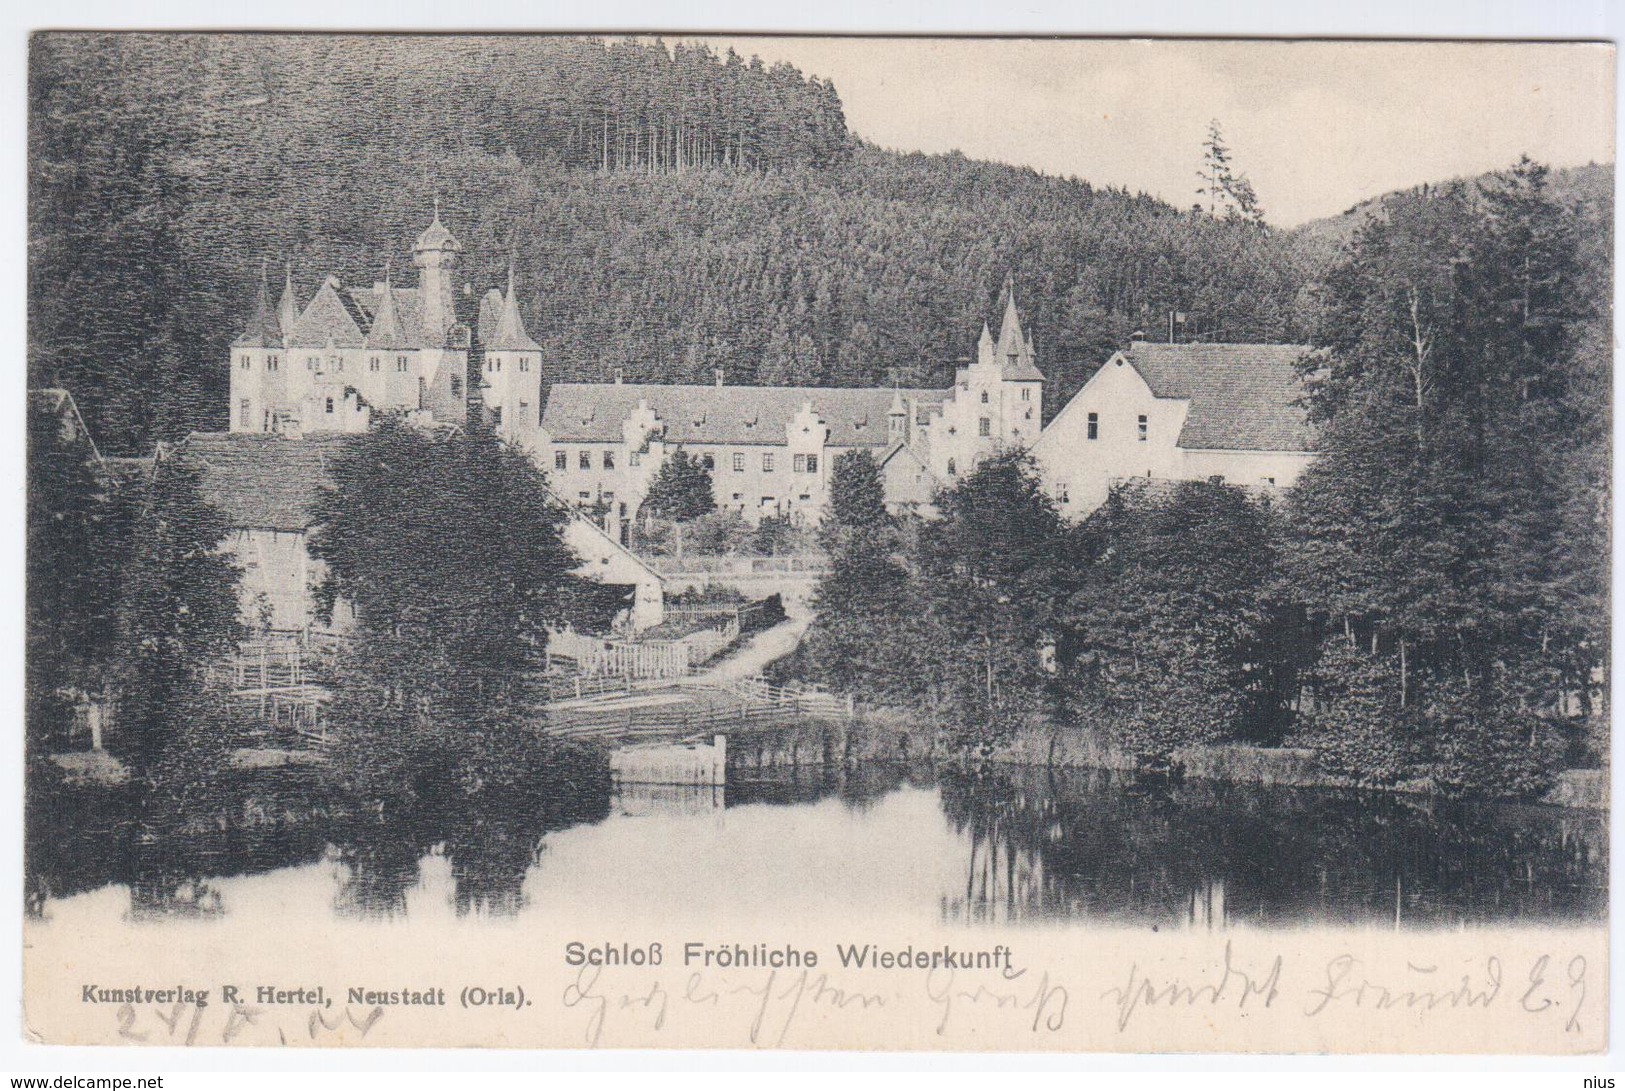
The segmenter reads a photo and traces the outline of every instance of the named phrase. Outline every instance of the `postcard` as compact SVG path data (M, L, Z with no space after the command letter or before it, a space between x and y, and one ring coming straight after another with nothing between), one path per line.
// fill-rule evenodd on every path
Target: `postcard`
M61 1045L1571 1054L1607 1049L1614 47L1595 43L251 33L39 32L29 53L25 1036Z

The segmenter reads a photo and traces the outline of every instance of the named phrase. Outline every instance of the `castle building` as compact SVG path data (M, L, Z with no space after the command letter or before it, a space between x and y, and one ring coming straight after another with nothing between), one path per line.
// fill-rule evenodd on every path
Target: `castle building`
M609 522L634 518L656 472L669 452L680 447L711 471L716 508L736 512L753 524L768 516L813 525L822 520L833 459L851 450L868 450L880 465L888 506L894 511L928 512L936 489L956 483L986 457L1002 449L1032 445L1041 431L1043 376L1036 367L1033 341L1023 335L1012 291L997 340L984 324L975 360L957 369L953 386L943 389L843 388L726 385L720 371L713 385L558 383L551 386L542 419L543 463L555 490L569 501L606 511Z
M1030 449L1062 514L1079 520L1104 502L1115 484L1135 477L1166 481L1217 480L1267 492L1291 487L1316 456L1314 438L1307 418L1298 364L1314 352L1309 346L1284 344L1153 343L1135 340L1127 350L1114 354L1060 411Z
M274 308L263 267L258 296L246 328L230 347L230 427L225 433L193 433L181 448L201 465L203 492L223 513L231 530L226 545L242 568L239 591L243 619L254 630L281 634L305 632L315 623L313 588L323 569L306 548L317 495L329 484L328 463L355 434L366 432L378 413L399 412L423 427L464 426L479 412L500 436L538 454L543 372L541 347L528 333L519 309L511 263L505 292L492 288L470 316L473 288L453 289L460 244L439 219L439 209L412 248L418 287L396 287L388 271L369 288L347 288L330 275L301 307L289 274ZM662 578L578 510L564 523L563 539L582 561L575 573L624 591L627 624L635 631L659 624L664 615ZM331 624L341 632L354 620L341 602Z
M466 285L460 294L453 285L461 244L441 222L437 206L434 218L412 247L419 284L414 288L395 286L386 264L384 277L367 288L345 287L337 277L327 276L310 299L301 307L289 272L275 307L263 267L257 301L244 332L231 344L230 432L293 435L365 432L378 412L400 412L422 423L465 425L471 406L486 413L500 435L533 448L541 409L541 349L526 330L517 305L511 266L506 295L492 288L479 302L477 341L468 319L458 311L473 293ZM471 381L470 362L480 365Z

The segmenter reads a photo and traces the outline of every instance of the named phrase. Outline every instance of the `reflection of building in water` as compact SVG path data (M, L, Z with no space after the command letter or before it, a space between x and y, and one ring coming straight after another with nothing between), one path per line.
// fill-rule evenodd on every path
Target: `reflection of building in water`
M725 788L724 784L702 785L622 783L615 789L614 804L617 813L629 817L645 817L657 815L699 815L722 811L725 807Z

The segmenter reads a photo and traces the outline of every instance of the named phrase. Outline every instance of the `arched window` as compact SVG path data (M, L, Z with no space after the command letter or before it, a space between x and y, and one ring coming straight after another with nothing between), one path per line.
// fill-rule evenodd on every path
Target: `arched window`
M956 476L957 472L956 467L956 462L954 459L950 458L947 463L947 474L950 476Z
M980 392L980 399L981 403L985 404L989 403L990 398L987 389Z

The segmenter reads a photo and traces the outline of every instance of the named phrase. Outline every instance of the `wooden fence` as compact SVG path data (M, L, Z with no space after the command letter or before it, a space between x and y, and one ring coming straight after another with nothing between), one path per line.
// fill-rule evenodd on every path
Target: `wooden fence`
M841 721L855 717L853 702L813 687L773 687L760 679L716 683L708 682L683 685L685 690L712 698L681 703L600 705L596 704L547 709L546 733L559 738L621 742L742 733L788 726L810 719Z
M739 576L821 574L829 569L828 558L822 554L797 554L777 556L703 556L687 555L680 557L650 555L641 557L647 565L662 576L685 576L708 575L741 577Z
M568 662L583 679L675 680L686 676L694 666L704 663L738 639L741 624L736 616L716 615L724 621L719 627L700 630L671 641L619 641L584 635L568 630L549 633L547 652L550 660Z

